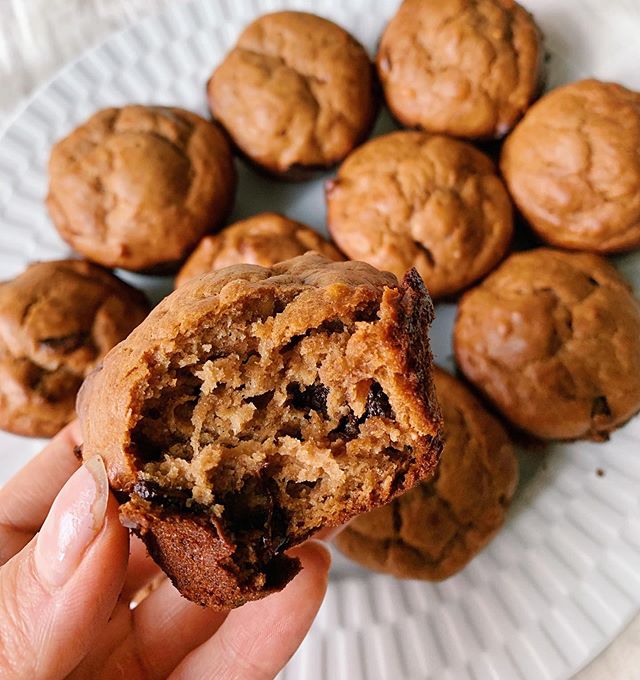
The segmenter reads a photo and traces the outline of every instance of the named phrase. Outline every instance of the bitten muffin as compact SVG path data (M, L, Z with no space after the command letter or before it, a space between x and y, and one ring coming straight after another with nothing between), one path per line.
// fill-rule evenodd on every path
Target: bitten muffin
M76 250L89 259L105 266L136 270L162 270L175 268L195 246L203 234L219 226L232 207L236 184L236 175L229 146L223 134L215 125L188 111L176 108L149 106L127 106L100 111L53 147L49 164L50 185L47 203L50 214L61 236Z
M540 249L513 255L496 271L461 299L454 331L454 348L458 364L468 379L476 385L515 426L541 439L606 439L608 434L640 410L640 303L633 297L630 288L611 265L597 255Z
M493 538L504 522L506 512L517 485L518 467L512 446L504 429L497 420L486 411L462 383L440 369L435 369L434 376L436 390L444 420L444 446L440 462L434 477L421 483L389 504L355 518L335 539L337 547L348 557L366 567L402 578L443 580L458 572Z
M404 125L464 138L501 138L510 130L526 110L541 88L543 55L541 35L529 13L513 0L405 0L384 31L376 58L377 69L387 103L394 117Z
M0 284L0 428L21 435L51 437L74 417L76 395L84 377L109 350L126 336L148 314L148 303L144 295L101 268L84 261L64 260L32 264L17 278Z
M226 129L241 152L262 169L289 179L303 179L316 170L330 167L342 159L370 133L377 112L372 65L363 47L348 33L336 24L317 16L301 12L285 11L262 16L249 25L240 36L235 46L214 72L208 84L208 96L212 114Z
M400 276L409 268L415 267L423 278L434 298L453 294L467 287L495 267L508 250L513 232L512 207L506 190L489 158L469 144L442 136L410 131L400 131L376 138L358 149L341 165L336 179L328 183L326 191L328 228L335 243L350 258L364 261Z
M79 398L85 458L99 453L105 461L110 481L122 500L121 517L146 543L151 554L186 598L213 608L231 608L281 589L300 569L299 561L283 552L323 527L340 525L359 513L386 502L432 472L439 458L441 417L432 385L428 329L434 312L418 273L410 271L400 285L392 274L380 272L363 263L332 262L313 252L273 266L237 265L187 282L162 302L126 341L106 356L103 367L86 380Z
M320 253L330 259L338 261L345 259L335 248L310 227L275 213L267 212L258 214L227 227L217 234L205 236L180 270L176 278L176 287L197 276L215 271L224 267L242 263L269 266L305 253L312 250Z
M501 169L516 204L536 233L546 242L565 248L607 253L640 247L640 123L640 94L613 83L585 80L554 90L541 99L530 111L505 142L502 152Z

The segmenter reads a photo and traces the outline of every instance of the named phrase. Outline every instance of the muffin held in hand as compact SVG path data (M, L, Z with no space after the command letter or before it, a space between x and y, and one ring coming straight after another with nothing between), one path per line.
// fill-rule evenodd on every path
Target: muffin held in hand
M526 110L541 88L543 52L541 44L541 35L529 13L513 0L404 0L382 36L376 62L386 101L394 117L407 127L418 127L431 132L467 138L501 138L510 130Z
M76 395L83 379L112 347L124 338L148 313L148 303L143 294L127 285L105 270L84 261L66 260L32 264L17 278L0 284L0 428L22 435L51 437L74 417Z
M332 166L343 158L370 133L377 112L372 65L363 47L347 32L335 24L318 16L300 12L284 11L262 16L249 25L240 36L236 45L214 72L208 84L208 96L213 115L224 126L239 149L259 167L288 179L303 179L317 170Z
M421 483L389 504L354 518L335 540L338 548L348 557L366 567L402 578L443 580L462 569L494 536L504 523L506 512L517 484L518 466L509 438L500 423L486 411L462 383L440 369L435 369L434 376L436 390L444 420L444 446L440 462L434 477Z
M334 262L312 253L272 266L238 265L189 281L164 300L126 341L118 346L84 384L79 400L85 459L99 453L105 461L110 481L122 500L121 517L146 543L151 554L186 598L213 608L231 608L281 589L300 569L299 561L284 552L321 528L343 524L356 514L387 502L433 471L439 456L441 419L432 384L428 330L433 314L432 304L418 275L412 270L399 285L394 276L357 262Z
M195 246L203 234L219 226L232 207L236 184L236 175L229 146L223 134L215 125L188 111L176 108L149 106L128 106L100 111L53 147L49 165L50 182L47 203L51 217L62 237L76 250L91 260L108 267L118 267L131 270L162 270L175 268Z
M640 94L613 83L584 80L554 90L541 99L530 111L505 142L502 152L501 169L515 202L532 227L544 241L560 247L605 253L640 248L640 165L638 148L640 144Z
M491 160L471 145L442 136L410 131L400 131L376 138L359 148L341 165L336 179L328 183L326 193L329 231L337 246L352 259L361 260L400 276L409 268L415 267L423 278L432 296L436 298L459 292L490 271L504 256L510 244L513 230L511 202Z
M275 213L265 212L240 221L224 229L217 234L205 236L180 270L176 278L176 287L197 276L215 271L224 267L242 263L269 266L305 253L312 250L320 253L330 259L338 261L345 259L335 248L310 227Z
M633 297L630 288L611 265L597 255L540 249L513 255L480 285L466 294L460 303L454 333L454 346L457 363L465 374L515 426L541 439L606 439L608 434L640 410L640 303Z

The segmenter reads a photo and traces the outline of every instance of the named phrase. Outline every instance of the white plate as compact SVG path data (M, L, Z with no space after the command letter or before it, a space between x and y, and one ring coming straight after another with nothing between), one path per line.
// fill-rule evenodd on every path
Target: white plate
M461 574L439 585L396 580L366 572L336 556L327 599L307 640L281 676L289 680L557 680L568 679L604 648L640 609L640 419L636 418L604 444L578 443L553 446L547 456L522 454L523 482L506 526L494 542ZM46 166L51 144L99 108L133 102L179 105L207 115L204 82L244 25L255 16L284 6L318 12L348 28L372 51L383 26L397 6L384 0L295 0L196 0L144 21L115 36L62 71L32 99L0 138L0 279L17 274L30 260L58 258L70 254L49 222L43 203L47 185ZM525 4L534 13L545 34L550 56L550 86L588 75L617 80L640 90L640 8L635 0L564 0L528 0ZM242 167L235 219L267 209L280 210L325 232L322 181L292 185L269 182ZM40 442L0 433L0 484L41 447ZM451 367L450 336L454 307L440 305L433 337L438 361ZM640 291L640 254L618 258L616 264ZM170 281L126 275L157 298L170 288ZM393 128L387 116L380 119L376 132Z

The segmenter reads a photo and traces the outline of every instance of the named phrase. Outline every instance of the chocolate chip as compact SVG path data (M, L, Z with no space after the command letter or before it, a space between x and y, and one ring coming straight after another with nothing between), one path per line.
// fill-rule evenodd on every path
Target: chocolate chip
M337 426L328 435L329 441L335 441L338 439L349 441L356 438L359 434L359 422L351 410L348 415L342 417Z
M165 488L154 482L144 480L140 480L133 486L133 494L137 495L141 499L168 509L174 509L182 511L201 511L203 507L193 501L190 489L174 488Z
M383 417L389 419L394 419L395 415L392 409L387 396L378 382L374 381L371 386L367 399L365 409L364 418L375 417Z
M299 383L292 383L286 388L290 399L290 405L299 410L313 410L321 414L326 417L328 415L327 408L327 398L329 390L326 386L320 383L315 383L302 389Z

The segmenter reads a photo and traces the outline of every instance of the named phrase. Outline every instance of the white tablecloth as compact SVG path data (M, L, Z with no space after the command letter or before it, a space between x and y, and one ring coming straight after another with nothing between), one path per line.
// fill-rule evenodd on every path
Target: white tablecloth
M185 0L0 0L0 127L9 120L12 114L36 87L53 75L58 68L107 36L110 32L123 27L149 12L159 9L171 2L181 2ZM587 668L576 676L574 680L640 680L640 617L638 617L608 649Z

